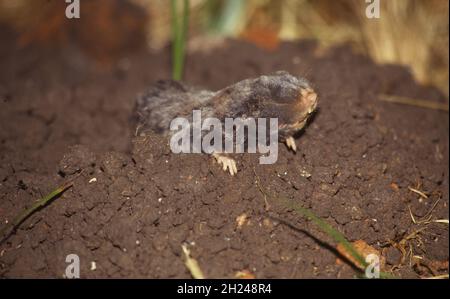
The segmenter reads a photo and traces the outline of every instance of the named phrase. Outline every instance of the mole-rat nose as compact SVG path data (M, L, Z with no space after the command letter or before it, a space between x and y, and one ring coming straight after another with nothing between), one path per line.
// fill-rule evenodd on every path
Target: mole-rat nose
M302 98L305 102L306 106L309 107L308 112L308 113L312 113L315 109L317 105L317 93L315 93L313 89L309 88L306 88L301 90L301 94Z

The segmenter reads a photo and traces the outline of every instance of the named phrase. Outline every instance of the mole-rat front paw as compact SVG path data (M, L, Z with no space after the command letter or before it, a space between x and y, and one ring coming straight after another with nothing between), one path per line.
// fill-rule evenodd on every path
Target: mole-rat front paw
M216 160L217 162L223 166L223 170L226 171L228 170L231 175L237 174L237 170L236 161L233 159L223 154L214 153L213 156Z
M296 145L295 140L292 136L291 136L287 138L286 138L285 142L288 148L293 150L295 153L297 149Z

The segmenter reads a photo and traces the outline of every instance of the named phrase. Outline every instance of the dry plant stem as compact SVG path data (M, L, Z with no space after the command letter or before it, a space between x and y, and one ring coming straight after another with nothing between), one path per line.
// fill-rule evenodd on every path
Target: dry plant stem
M401 104L419 107L438 110L449 112L449 108L447 104L439 103L426 100L419 99L415 99L406 97L390 95L381 94L378 98L382 101Z
M185 266L187 267L191 274L194 279L205 279L205 277L197 261L190 256L190 252L185 243L182 246L182 250L184 254L185 260Z
M430 277L426 277L423 279L449 279L449 274L442 274L444 275L439 275Z
M265 211L269 211L270 210L270 206L268 201L267 199L267 195L263 189L262 188L260 183L260 179L256 173L256 171L254 167L253 170L256 179L255 181L258 187L258 188L263 195L264 197L265 207Z

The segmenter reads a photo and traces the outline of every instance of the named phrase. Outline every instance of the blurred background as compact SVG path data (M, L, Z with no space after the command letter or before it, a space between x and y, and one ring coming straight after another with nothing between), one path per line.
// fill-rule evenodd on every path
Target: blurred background
M380 0L380 19L368 19L365 14L367 3L362 0L189 0L190 13L187 51L212 51L223 43L225 37L245 40L269 51L276 51L281 42L303 39L313 39L319 42L319 51L341 44L350 44L356 52L369 56L378 63L391 63L404 65L410 68L417 81L423 84L437 86L448 98L449 48L449 0ZM64 14L67 4L64 0L0 0L0 27L14 33L11 45L20 49L32 47L55 48L76 47L100 67L106 67L136 49L155 51L167 50L171 40L171 11L170 0L81 0L81 19L67 19ZM181 15L181 10L174 13Z

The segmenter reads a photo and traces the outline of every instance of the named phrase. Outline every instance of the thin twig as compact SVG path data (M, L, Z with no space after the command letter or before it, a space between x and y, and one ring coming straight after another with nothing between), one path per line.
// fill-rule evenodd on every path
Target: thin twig
M427 100L410 98L401 96L389 95L384 94L380 94L378 98L382 101L401 104L419 107L424 108L439 110L448 112L449 110L448 104L440 103Z
M260 191L263 195L264 196L265 208L266 211L269 211L270 207L270 205L267 199L268 196L267 195L261 186L260 180L258 174L257 176L256 171L254 167L253 170L256 180L257 185Z
M205 277L198 263L198 261L191 257L190 252L190 251L185 244L182 245L182 249L185 259L185 266L187 267L191 274L194 279L205 279Z
M408 187L409 190L415 193L416 193L425 199L429 198L428 197L425 193L421 191L411 187Z

